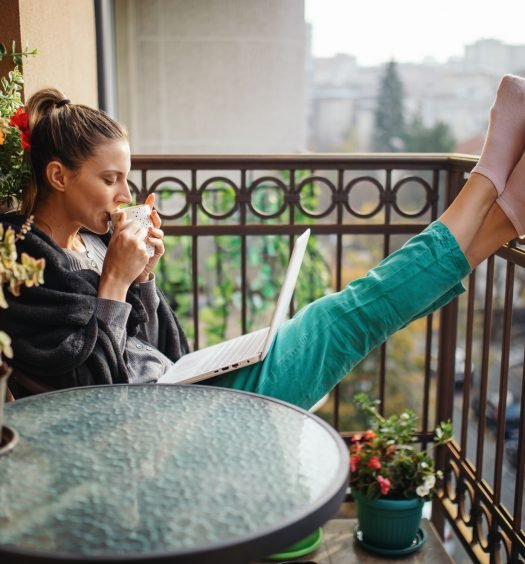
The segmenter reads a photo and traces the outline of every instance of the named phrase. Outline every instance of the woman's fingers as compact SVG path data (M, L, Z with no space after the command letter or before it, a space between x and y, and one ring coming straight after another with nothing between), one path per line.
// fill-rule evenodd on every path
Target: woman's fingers
M153 210L152 214L150 216L154 227L157 228L159 228L160 227L162 222L158 213L157 210Z
M153 268L159 258L163 255L165 250L163 241L159 239L155 239L149 238L148 243L154 247L154 253L153 257L149 260L149 265Z
M125 218L125 214L121 212L111 216L115 219L111 220L113 221L113 232L114 234L119 231L124 227L126 221Z
M161 229L154 227L150 227L148 231L149 232L149 236L153 238L163 239L164 237L164 233Z
M129 245L130 251L135 248L145 251L145 242L149 235L148 228L142 226L139 222L132 220L126 220L118 224L118 228L114 232L112 239L115 239L115 244L120 246L119 243L119 239L127 248Z
M158 257L162 256L164 253L164 244L163 242L164 234L162 230L154 227L150 227L148 233L148 243L154 246L155 250L155 256Z
M159 228L161 225L161 220L157 210L154 209L155 199L155 194L151 192L145 200L145 204L149 205L152 211L150 217L155 228Z
M155 195L156 194L152 193L148 195L144 203L147 205L149 205L151 210L155 209L154 208L155 200Z

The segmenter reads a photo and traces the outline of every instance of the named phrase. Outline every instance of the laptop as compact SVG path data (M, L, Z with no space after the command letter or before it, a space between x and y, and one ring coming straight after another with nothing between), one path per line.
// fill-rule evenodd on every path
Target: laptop
M159 379L157 383L167 383L186 384L193 383L214 377L242 367L260 362L265 358L276 334L286 317L305 252L308 239L311 233L308 228L296 241L289 263L284 282L274 310L270 326L224 342L184 355Z

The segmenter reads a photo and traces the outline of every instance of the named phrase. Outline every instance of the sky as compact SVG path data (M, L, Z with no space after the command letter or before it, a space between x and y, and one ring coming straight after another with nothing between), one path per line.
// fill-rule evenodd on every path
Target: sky
M525 0L321 0L305 0L305 20L312 24L312 54L316 57L330 57L340 52L355 55L359 65L376 65L391 60L398 62L420 62L427 57L431 57L441 64L453 56L462 56L466 45L483 38L499 39L505 43L516 45L525 43Z

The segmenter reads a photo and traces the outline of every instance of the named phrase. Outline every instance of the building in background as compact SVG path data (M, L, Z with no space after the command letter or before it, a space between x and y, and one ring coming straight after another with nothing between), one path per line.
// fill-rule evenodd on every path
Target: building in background
M488 112L501 76L506 73L525 74L525 45L511 46L495 40L486 39L465 47L464 57L451 59L443 65L428 60L420 64L410 63L398 63L397 68L404 87L404 107L407 120L418 114L426 127L431 127L440 121L450 126L457 143L456 150L477 154L481 150L488 119ZM309 122L309 149L317 152L344 151L366 152L370 150L374 123L374 115L380 80L384 70L383 66L361 67L352 55L338 55L331 58L317 58L313 60L312 69L310 103L312 109Z
M183 0L115 0L116 62L118 73L117 118L128 126L133 153L184 154L219 153L298 153L306 150L306 89L307 39L303 0L248 2L244 0L201 0L194 2Z
M525 45L512 45L506 44L499 40L491 39L487 39L478 41L471 45L466 45L464 59L459 62L459 66L470 72L477 72L491 74L496 74L501 73L501 69L513 69L514 74L525 74Z
M197 0L45 0L1 0L2 42L38 48L38 56L24 61L25 96L44 86L58 86L75 102L101 106L128 126L133 153L297 153L305 150L323 152L365 152L370 150L382 65L364 67L351 55L312 59L310 53L311 26L304 21L304 0ZM500 76L506 72L525 75L525 45L509 45L495 39L485 39L466 46L463 57L456 57L441 65L429 60L419 64L397 64L405 93L404 105L407 121L417 114L427 128L441 121L450 127L456 140L456 151L478 154L482 147L488 114ZM8 60L0 64L0 73L9 70Z

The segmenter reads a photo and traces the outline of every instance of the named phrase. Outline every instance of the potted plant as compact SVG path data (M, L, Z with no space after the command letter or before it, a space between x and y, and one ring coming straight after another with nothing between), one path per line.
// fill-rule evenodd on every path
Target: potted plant
M26 152L30 149L30 137L26 114L23 109L21 94L23 79L21 72L16 67L0 80L0 207L5 211L15 206L21 194L22 189L32 176ZM31 216L16 234L11 228L5 229L0 223L0 308L6 308L7 304L4 293L4 286L14 296L19 295L22 286L28 287L43 283L44 260L33 258L24 253L19 258L16 247L16 242L24 238L31 227L32 221ZM13 357L9 336L0 330L0 453L5 442L3 422L3 409L6 393L6 382L11 370L4 359ZM16 63L24 57L37 51L17 53L13 43L13 51L10 55ZM0 43L0 61L7 52L4 45Z
M372 419L370 429L352 438L350 448L350 488L357 505L358 526L355 532L356 541L371 552L387 555L398 555L410 553L420 548L425 540L420 524L424 502L430 500L435 492L436 480L441 477L441 472L435 470L434 460L429 454L416 446L416 414L408 408L400 414L385 418L378 411L379 402L370 400L366 394L358 394L353 399L358 408ZM434 432L434 446L443 444L452 439L452 421L439 423Z

